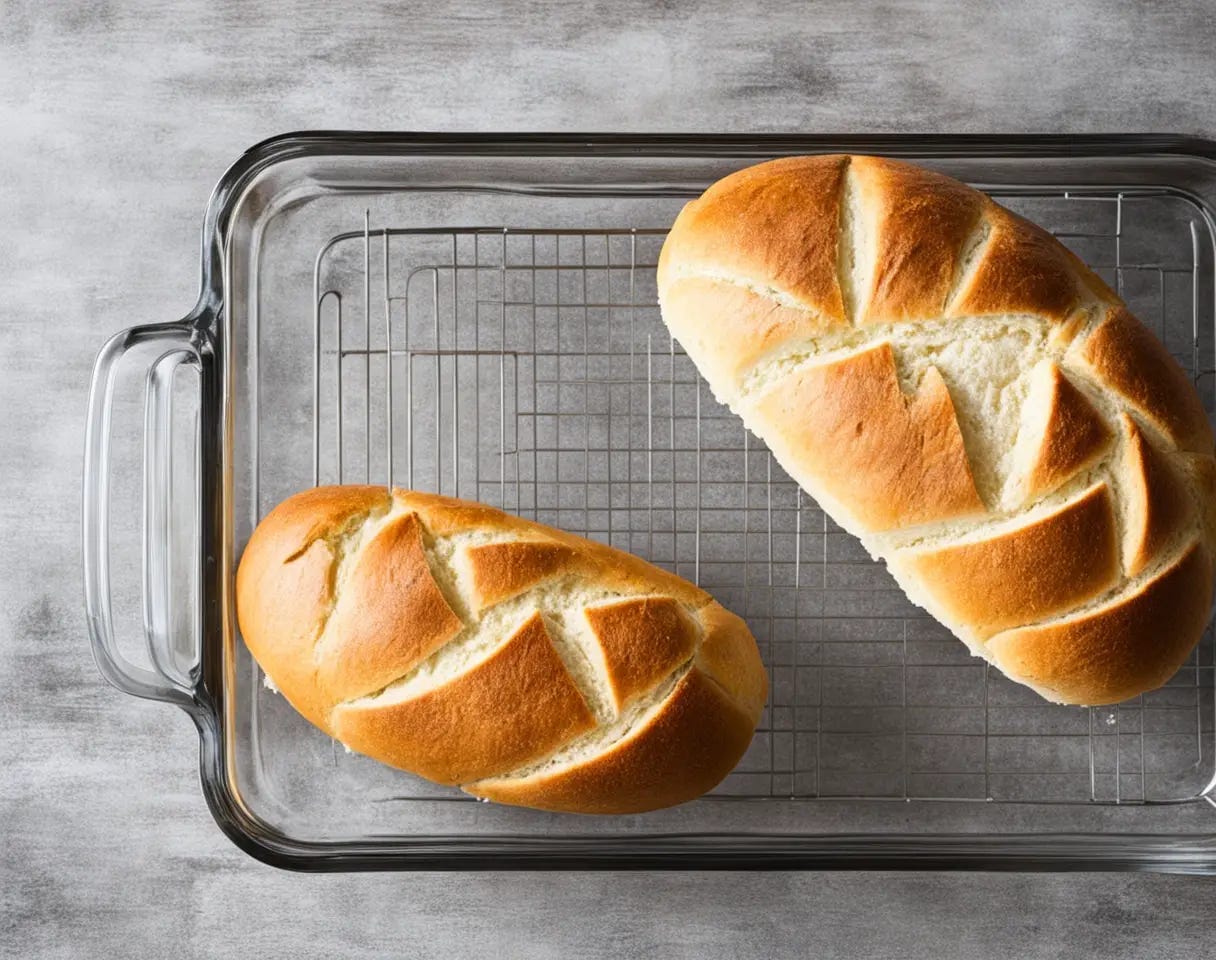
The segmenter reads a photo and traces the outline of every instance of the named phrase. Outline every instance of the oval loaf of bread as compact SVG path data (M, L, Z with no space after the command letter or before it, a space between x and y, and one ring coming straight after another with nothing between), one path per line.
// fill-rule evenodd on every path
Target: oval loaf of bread
M272 682L306 719L359 753L490 800L557 811L623 813L661 808L691 799L715 786L736 765L750 741L767 695L767 678L753 638L743 621L690 583L620 551L473 503L379 487L345 486L307 490L281 503L257 526L244 552L237 575L237 610L243 639Z
M959 181L903 163L862 155L778 159L729 175L683 209L664 245L657 276L663 319L716 393L769 447L779 463L835 520L883 560L910 598L948 626L972 651L1051 700L1084 704L1112 703L1162 685L1183 664L1205 627L1213 597L1213 434L1197 393L1177 362L1104 283L1051 235Z

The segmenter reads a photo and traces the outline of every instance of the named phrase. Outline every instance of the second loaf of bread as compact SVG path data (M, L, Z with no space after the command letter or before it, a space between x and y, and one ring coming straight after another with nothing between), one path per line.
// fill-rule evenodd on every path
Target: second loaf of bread
M488 799L552 810L591 813L625 813L659 808L694 798L717 784L737 763L751 739L767 694L767 680L754 640L743 622L689 582L620 551L474 503L380 487L344 486L307 490L281 503L257 526L242 557L237 578L237 611L244 641L276 686L307 719L357 752Z
M1118 701L1161 685L1178 669L1202 633L1211 604L1215 463L1212 433L1198 395L1177 363L1103 282L1052 236L964 184L909 164L872 157L824 156L780 159L729 175L683 209L663 247L658 276L663 319L717 394L762 438L788 473L889 568L906 592L1000 670L1053 700L1092 704Z

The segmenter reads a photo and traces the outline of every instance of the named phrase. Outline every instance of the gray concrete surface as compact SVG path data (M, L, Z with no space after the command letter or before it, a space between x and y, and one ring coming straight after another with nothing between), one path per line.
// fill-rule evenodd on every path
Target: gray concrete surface
M130 323L175 318L192 303L197 283L197 229L209 189L243 147L278 131L311 127L489 130L882 131L1170 131L1216 136L1216 23L1204 3L1037 2L979 16L945 0L904 3L543 3L382 4L0 0L0 730L0 954L13 957L378 956L659 956L1178 957L1211 954L1216 887L1208 881L1160 876L853 874L412 875L302 876L277 872L240 854L214 827L198 790L195 733L183 714L122 696L102 684L88 654L81 604L78 533L85 385L95 351L107 334Z

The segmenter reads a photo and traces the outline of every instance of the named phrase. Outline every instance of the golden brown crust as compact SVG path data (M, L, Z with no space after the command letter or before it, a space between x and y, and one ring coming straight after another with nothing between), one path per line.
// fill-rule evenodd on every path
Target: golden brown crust
M1130 576L1138 575L1191 521L1195 512L1193 501L1182 480L1163 454L1154 448L1142 431L1128 416L1122 415L1121 425L1125 435L1121 484L1125 501L1125 519L1123 554L1125 572Z
M767 287L773 287L819 314L826 322L847 323L837 270L837 233L846 157L840 156L786 158L743 170L716 183L700 198L687 204L676 220L658 266L661 287L681 276L696 275L754 278ZM673 264L667 249L678 249L678 265Z
M906 397L900 386L891 345L884 342L870 349L833 361L801 367L756 397L748 406L747 418L790 473L814 495L823 497L862 530L883 531L980 513L985 509L974 483L950 394L939 374L931 367L914 397Z
M749 372L763 359L789 342L807 339L839 326L804 308L786 306L745 287L702 276L675 279L664 291L664 308L672 318L672 332L701 371L724 391L723 399L731 400Z
M618 712L637 696L653 689L680 665L690 659L697 646L698 632L681 605L669 597L642 597L586 607L584 615L602 653L611 698Z
M759 722L768 693L768 677L755 641L749 642L751 633L743 619L714 601L700 610L699 615L704 631L696 662L698 667L731 697L751 720L753 726Z
M293 706L315 725L327 730L329 704L316 688L316 671L313 650L332 607L336 557L329 541L350 524L374 511L387 509L390 499L384 487L348 486L304 491L278 505L253 532L247 544L236 577L238 625L253 655L261 664L274 663L275 675Z
M390 499L397 509L418 514L424 526L432 537L447 537L465 532L479 532L514 531L517 523L524 528L534 528L545 534L549 528L511 517L500 510L476 501L469 501L399 488L393 488Z
M416 512L427 530L435 537L449 537L467 533L498 534L530 543L552 543L566 546L572 551L573 565L562 572L591 578L599 586L624 593L666 593L691 606L699 606L711 601L708 594L685 579L655 566L635 556L559 529L514 516L487 505L438 495L395 489L392 496L399 508Z
M1054 237L1037 226L992 203L988 203L985 214L988 235L971 274L965 280L948 312L948 316L985 316L995 314L1033 314L1061 323L1078 309L1089 292L1086 285L1078 282L1075 261Z
M965 624L975 636L983 637L1007 627L1033 622L1080 605L1115 585L1119 576L1117 529L1108 487L1101 482L1064 506L988 538L931 548L899 551L890 558L889 565L898 578L917 583L932 600L932 609L950 624Z
M249 541L237 576L238 620L242 635L254 658L262 665L272 664L276 683L293 706L311 722L327 732L330 702L318 690L313 650L333 603L332 572L335 561L330 545L323 539L315 540L301 552L293 550L294 558L286 562L268 553L271 536Z
M425 494L341 487L308 491L286 501L258 526L242 558L237 577L237 610L245 643L285 696L313 723L360 751L386 762L450 784L499 775L540 761L576 738L609 736L613 706L645 711L674 671L697 656L705 632L709 653L742 696L763 699L767 683L754 641L740 620L724 632L717 612L701 621L701 610L716 606L700 588L620 551L480 505ZM648 804L665 805L676 792L691 797L713 784L700 780L665 784ZM725 740L707 748L718 753L721 776L732 766L734 726ZM679 751L701 747L667 741L674 781L687 766ZM603 646L602 656L590 631L574 626L588 605ZM717 715L707 715L701 732L685 727L685 736L716 735ZM518 615L525 624L504 641L498 633ZM747 737L760 713L751 702L736 709L742 715L754 714ZM545 625L567 632L558 651ZM582 658L602 660L603 670L583 670ZM606 674L614 689L595 692ZM635 790L626 802L647 805ZM453 607L466 611L466 625Z
M317 646L318 679L334 702L366 695L391 683L461 632L465 625L449 605L432 574L422 542L422 527L416 514L405 514L387 524L363 549L329 619L328 627Z
M470 588L470 599L475 611L481 612L494 605L517 596L543 582L588 567L577 551L567 545L547 540L532 541L513 541L472 546L463 551Z
M530 776L508 779L487 779L464 787L473 795L501 802L563 812L625 814L671 806L692 799L718 783L741 758L752 736L754 724L709 676L694 667L678 682L668 698L623 739L587 760L542 770Z
M276 506L252 534L247 549L260 549L260 539L273 539L276 551L286 559L296 552L307 548L313 541L338 535L349 525L370 515L387 511L392 499L384 486L344 485L310 489L296 494Z
M457 785L513 769L545 756L573 738L594 728L596 721L553 646L540 615L534 614L491 654L446 683L404 700L358 701L336 706L332 723L334 734L356 751L444 784Z
M1024 407L1022 430L1030 439L1027 449L1029 461L1021 466L1020 501L1037 498L1052 491L1084 469L1095 463L1110 446L1115 435L1100 414L1077 387L1072 384L1054 362L1048 361L1035 370L1035 381Z
M1079 361L1088 368L1096 378L1123 397L1149 422L1184 450L1211 456L1213 452L1213 435L1201 402L1186 374L1157 338L1134 318L1123 306L1111 308L1103 321L1082 341L1075 346Z
M858 296L858 324L873 324L938 318L942 315L956 279L957 265L967 243L976 231L987 203L981 194L950 178L906 164L898 164L873 157L854 157L850 166L869 233L876 238L870 284Z
M991 638L986 651L996 665L1011 678L1032 686L1054 701L1091 705L1117 702L1163 685L1182 665L1206 623L1212 599L1212 563L1207 550L1196 542L1149 580L1100 607L1055 622L1012 630Z

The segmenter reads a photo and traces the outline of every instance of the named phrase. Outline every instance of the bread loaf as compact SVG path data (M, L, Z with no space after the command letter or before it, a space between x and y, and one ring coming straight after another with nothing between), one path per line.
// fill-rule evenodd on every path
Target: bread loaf
M379 487L345 486L312 489L285 500L258 525L245 550L237 574L237 611L244 642L275 685L306 719L359 753L487 799L550 810L626 814L689 801L717 784L743 756L767 697L767 679L754 640L743 622L689 582L616 550L478 504Z
M1179 365L1104 283L1051 235L962 183L908 164L871 157L822 156L776 160L729 175L683 209L661 251L658 278L663 319L721 400L736 412L795 480L887 567L912 600L941 620L977 654L1051 700L1084 704L1113 703L1164 684L1185 660L1206 626L1212 597L1214 438L1197 393Z

